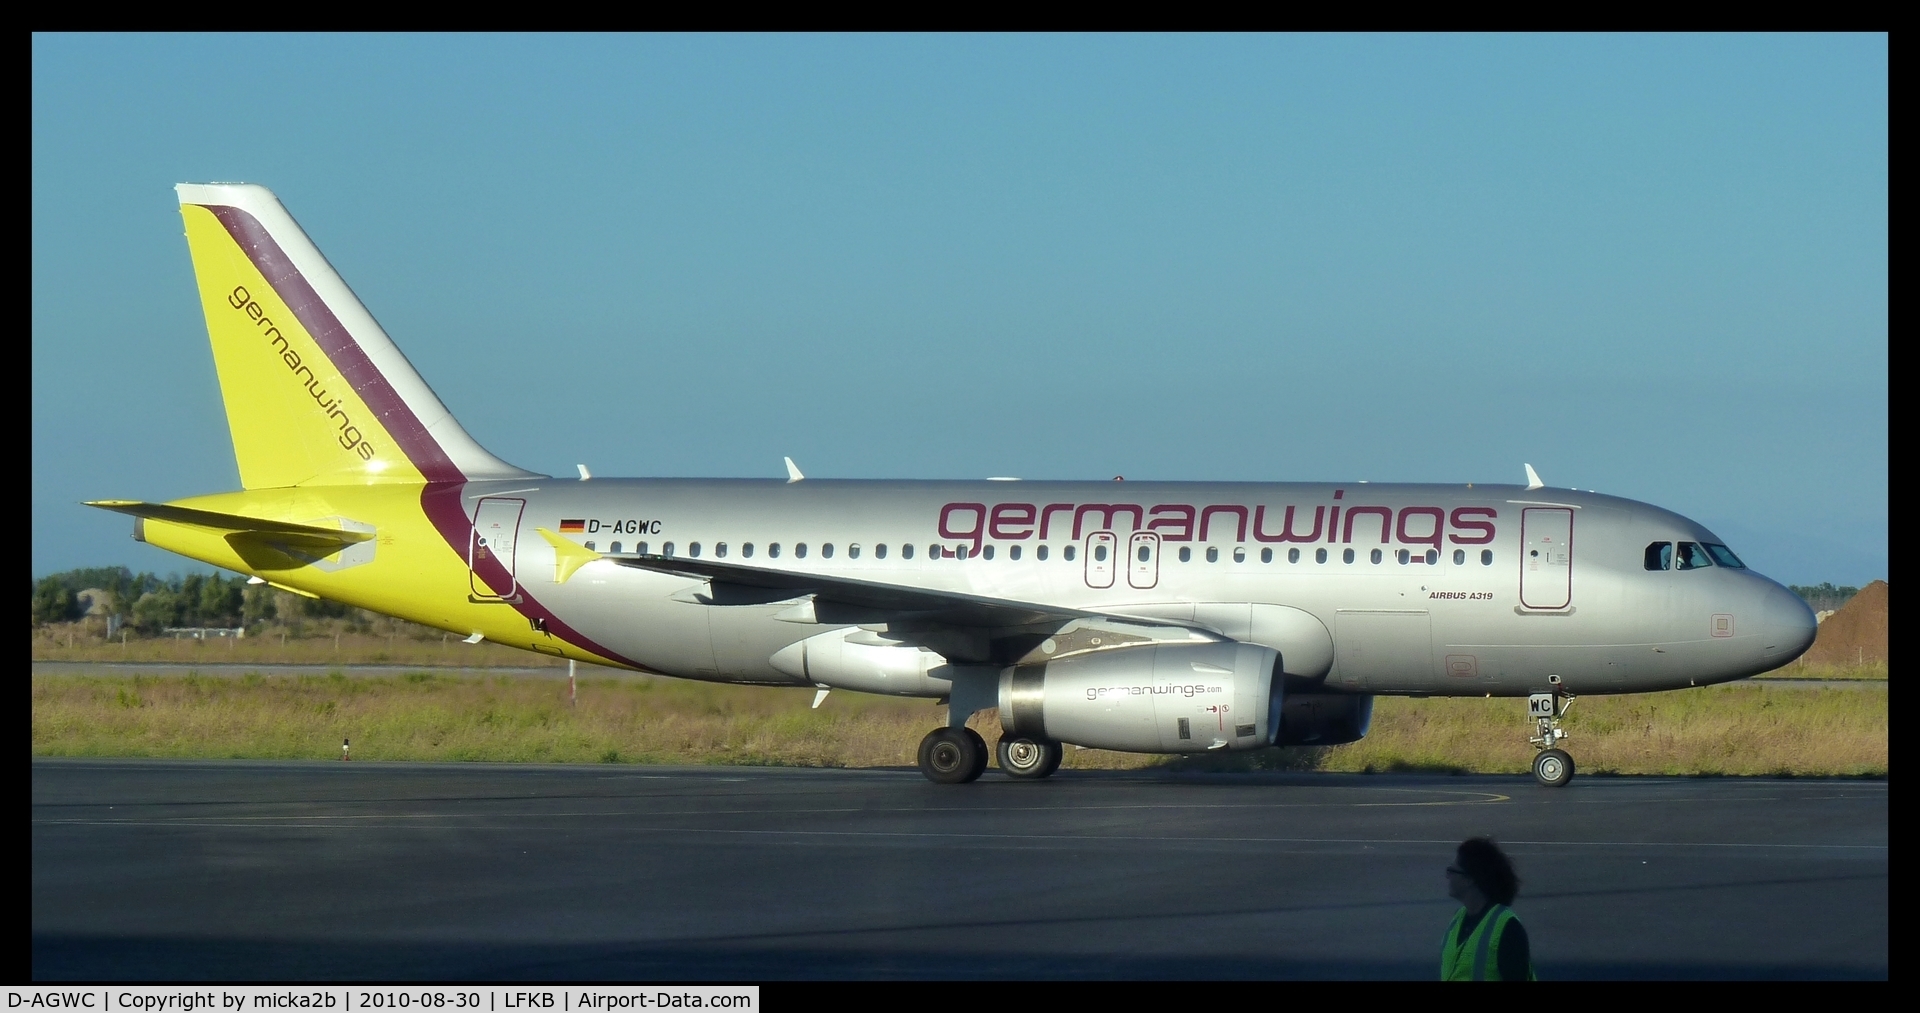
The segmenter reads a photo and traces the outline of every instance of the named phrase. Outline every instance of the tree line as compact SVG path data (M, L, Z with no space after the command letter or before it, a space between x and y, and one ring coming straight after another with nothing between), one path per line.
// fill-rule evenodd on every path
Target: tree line
M1836 586L1829 582L1824 582L1818 585L1801 586L1797 585L1788 585L1789 589L1806 601L1810 607L1816 611L1837 610L1860 591L1858 587L1848 586Z
M135 574L128 567L97 567L67 571L40 578L33 583L32 626L80 620L88 612L88 603L81 598L82 591L104 592L106 612L119 615L129 627L147 635L158 634L171 627L250 627L282 617L278 599L282 596L267 584L250 584L247 577L216 574L171 575L163 579L152 573ZM359 610L336 602L298 597L297 614L317 618L345 618Z

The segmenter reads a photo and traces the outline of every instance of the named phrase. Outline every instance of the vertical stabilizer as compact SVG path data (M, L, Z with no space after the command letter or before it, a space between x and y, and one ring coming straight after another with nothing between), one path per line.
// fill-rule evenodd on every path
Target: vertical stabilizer
M249 489L303 485L534 478L485 451L462 428L268 188L248 184L180 184L177 190L243 486Z

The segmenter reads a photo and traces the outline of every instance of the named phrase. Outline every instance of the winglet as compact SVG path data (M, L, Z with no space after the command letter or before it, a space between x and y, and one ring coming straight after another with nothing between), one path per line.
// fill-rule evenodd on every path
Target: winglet
M1543 488L1544 484L1531 464L1524 464L1526 475L1528 481L1527 490L1535 490Z
M536 532L553 547L555 555L555 583L564 583L583 565L601 558L601 554L578 544L546 528L537 527Z
M788 475L788 484L796 483L804 479L804 476L791 457L783 458Z

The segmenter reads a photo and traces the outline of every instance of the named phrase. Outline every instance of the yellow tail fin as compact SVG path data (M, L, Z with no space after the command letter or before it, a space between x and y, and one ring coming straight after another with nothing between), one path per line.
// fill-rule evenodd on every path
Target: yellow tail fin
M177 189L243 486L248 489L311 485L434 482L535 477L488 454L464 431L269 190L246 184L180 184Z

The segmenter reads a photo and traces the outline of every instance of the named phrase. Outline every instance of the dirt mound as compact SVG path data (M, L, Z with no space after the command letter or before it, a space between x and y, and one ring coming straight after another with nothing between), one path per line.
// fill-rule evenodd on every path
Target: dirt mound
M1887 582L1876 580L1864 587L1841 608L1820 624L1815 643L1801 661L1806 665L1851 666L1866 663L1885 663L1888 655L1888 639Z

